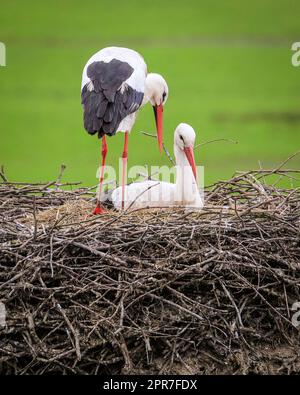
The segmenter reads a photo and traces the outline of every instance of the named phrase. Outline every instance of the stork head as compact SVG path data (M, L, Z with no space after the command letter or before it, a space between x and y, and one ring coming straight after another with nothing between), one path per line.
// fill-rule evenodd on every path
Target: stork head
M174 137L174 143L175 147L179 149L181 151L183 151L191 167L195 178L196 180L196 168L194 156L194 146L196 135L196 134L193 128L189 125L185 123L180 123L175 130Z
M149 73L146 78L145 95L146 99L150 102L153 107L154 111L157 131L157 135L160 151L162 151L163 147L163 108L168 98L169 91L168 86L165 80L161 75L154 73Z

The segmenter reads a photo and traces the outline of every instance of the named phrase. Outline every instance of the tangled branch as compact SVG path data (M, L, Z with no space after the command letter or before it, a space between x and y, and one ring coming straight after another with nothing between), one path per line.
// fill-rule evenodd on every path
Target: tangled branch
M66 373L70 374L137 373L293 373L300 371L300 346L298 329L292 324L293 313L291 309L294 302L299 301L300 240L299 235L300 199L299 189L280 189L267 182L268 177L298 179L299 171L284 170L280 167L274 170L258 170L235 175L231 180L219 182L206 190L206 206L201 212L187 212L183 209L152 210L118 213L108 210L104 216L96 217L90 215L94 193L93 189L81 188L72 191L67 188L71 185L61 184L61 177L52 183L34 184L9 183L6 178L0 186L0 299L7 311L6 324L0 327L0 372L21 374Z

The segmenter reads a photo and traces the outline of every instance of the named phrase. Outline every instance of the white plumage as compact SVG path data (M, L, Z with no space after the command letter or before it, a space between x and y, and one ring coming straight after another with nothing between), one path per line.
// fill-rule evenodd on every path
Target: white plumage
M142 94L143 97L140 103L133 103L132 109L126 117L122 119L115 132L130 132L135 122L138 109L142 106L150 101L152 106L156 107L162 105L166 102L168 95L168 87L165 80L159 74L153 73L147 74L147 66L142 56L137 52L131 49L119 47L107 47L94 54L87 62L83 70L82 76L81 91L86 85L90 92L94 90L94 83L88 75L88 67L95 62L102 62L107 64L112 62L112 60L117 60L132 67L133 73L117 87L117 91L123 93L129 87L135 91Z
M102 138L102 164L99 181L99 189L101 194L103 177L107 151L106 135L113 136L118 132L125 132L123 155L122 184L124 185L128 154L128 136L135 122L137 113L141 106L149 102L154 108L159 147L162 152L163 144L163 107L168 97L168 87L166 81L158 74L153 73L147 74L147 66L142 56L134 50L118 47L108 47L99 51L90 58L83 69L81 88L81 99L84 115L84 126L88 133ZM98 214L103 212L99 200L93 213Z
M151 180L133 183L125 186L125 209L133 209L153 207L163 207L182 206L197 209L203 208L203 201L195 178L196 170L195 164L192 152L194 146L195 136L195 131L190 125L183 123L176 128L174 135L174 152L176 160L176 184ZM111 199L113 206L117 209L122 209L122 188L118 187L111 193Z
M108 47L99 51L92 56L87 62L83 70L82 79L81 90L84 85L90 81L87 75L87 69L90 64L96 61L101 61L107 63L114 59L118 59L119 60L127 63L134 69L134 73L130 76L126 83L135 89L143 93L147 74L147 66L142 56L137 52L131 49L119 47Z

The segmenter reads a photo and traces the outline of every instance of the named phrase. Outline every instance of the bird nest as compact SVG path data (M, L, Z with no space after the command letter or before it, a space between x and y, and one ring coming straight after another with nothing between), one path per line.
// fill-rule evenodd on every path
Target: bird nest
M0 185L0 300L2 308L2 322L0 312L0 374L72 374L169 373L177 374L204 373L285 373L300 373L300 345L296 306L300 301L299 282L300 256L300 193L298 189L280 189L267 180L273 176L297 178L298 172L278 170L262 170L238 174L228 181L215 184L206 191L205 208L197 213L180 209L154 209L120 213L108 210L101 216L92 216L94 191L86 188L71 189L59 182L35 185L10 183L5 179Z

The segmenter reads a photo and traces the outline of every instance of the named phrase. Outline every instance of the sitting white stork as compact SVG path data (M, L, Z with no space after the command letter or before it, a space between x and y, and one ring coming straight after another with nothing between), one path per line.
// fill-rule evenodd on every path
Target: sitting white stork
M176 129L174 135L174 153L176 161L176 184L151 180L129 184L125 188L125 209L132 209L156 207L163 207L182 206L197 209L203 208L203 201L197 185L196 167L194 157L194 153L195 131L191 126L185 123L181 123ZM116 209L122 209L122 188L118 187L110 193L108 198Z
M134 50L117 47L109 47L101 50L92 56L84 67L81 88L81 98L84 114L84 126L88 133L93 135L97 133L99 138L102 138L102 165L99 180L99 194L94 214L99 214L103 212L100 202L107 150L106 135L112 136L119 132L125 132L125 139L122 157L122 205L124 209L124 192L128 153L128 136L135 122L138 109L148 102L154 107L158 141L161 152L163 144L163 107L168 97L168 86L163 77L158 74L152 73L147 74L147 66L142 56Z

